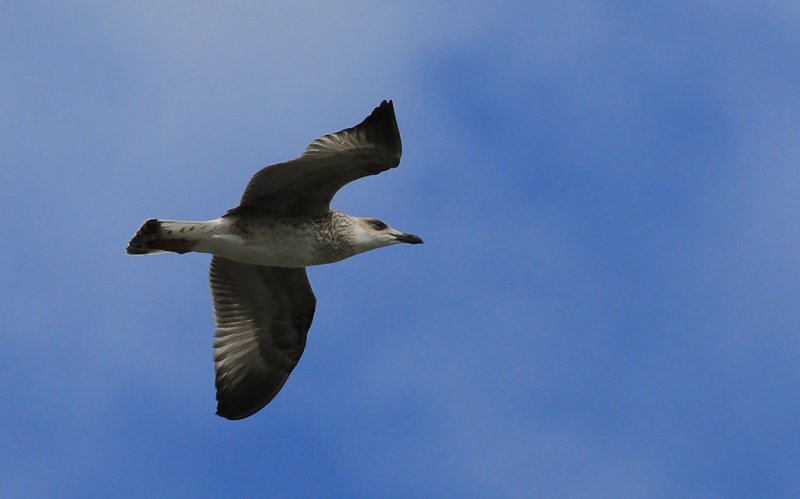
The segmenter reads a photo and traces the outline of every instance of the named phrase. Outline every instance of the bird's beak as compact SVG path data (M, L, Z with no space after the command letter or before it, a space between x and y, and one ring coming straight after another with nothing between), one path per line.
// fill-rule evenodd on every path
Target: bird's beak
M423 243L422 239L415 235L402 233L398 233L400 234L395 234L395 239L399 242L414 244L421 244Z

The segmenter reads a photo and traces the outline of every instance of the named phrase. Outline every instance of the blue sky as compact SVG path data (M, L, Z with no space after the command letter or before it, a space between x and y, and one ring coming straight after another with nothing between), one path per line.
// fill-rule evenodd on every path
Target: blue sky
M294 6L265 3L151 2L19 2L0 5L0 180L3 341L0 428L0 496L7 497L420 497L797 497L800 492L800 168L800 10L793 2L613 2L585 1L486 3L419 1L383 7L372 2ZM209 219L236 205L249 177L262 166L296 157L314 137L359 123L383 98L393 98L405 150L400 168L348 185L332 205L353 215L378 217L425 240L425 246L395 246L308 271L319 303L305 354L281 393L265 410L242 422L215 417L211 349L213 326L207 280L208 255L127 257L124 246L144 218Z

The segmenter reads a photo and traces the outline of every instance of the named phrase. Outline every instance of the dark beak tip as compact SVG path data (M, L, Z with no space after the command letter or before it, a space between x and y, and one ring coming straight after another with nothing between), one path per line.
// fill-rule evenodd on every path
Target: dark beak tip
M415 235L411 234L401 234L403 235L396 236L398 240L405 243L414 244L421 244L423 243L422 239Z

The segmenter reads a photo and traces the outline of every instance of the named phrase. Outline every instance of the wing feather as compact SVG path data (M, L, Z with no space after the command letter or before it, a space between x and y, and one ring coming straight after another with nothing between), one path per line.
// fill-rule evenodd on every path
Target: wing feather
M209 274L217 330L214 342L214 355L218 406L217 414L229 419L240 419L250 416L268 404L280 390L302 354L315 309L316 301L304 268L281 268L244 264L213 256Z
M362 177L376 174L397 166L403 152L392 101L384 101L363 121L354 127L321 137L310 144L302 155L294 160L265 167L254 175L248 184L238 207L231 210L227 214L241 213L284 216L312 216L326 212L335 193L344 185Z

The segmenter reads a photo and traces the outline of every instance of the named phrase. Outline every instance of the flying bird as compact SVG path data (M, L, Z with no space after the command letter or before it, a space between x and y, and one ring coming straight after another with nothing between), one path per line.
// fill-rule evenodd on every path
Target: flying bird
M302 354L315 311L316 301L304 267L331 263L374 249L399 243L422 244L418 236L397 231L379 219L354 217L329 208L330 201L338 190L348 183L398 166L401 155L401 141L392 102L384 101L358 125L322 137L312 142L301 156L290 161L267 166L256 173L247 185L239 205L217 219L205 221L146 220L129 242L126 253L136 255L197 252L212 254L209 276L216 327L213 345L214 353L217 414L231 420L243 419L259 411L273 399L282 387Z

